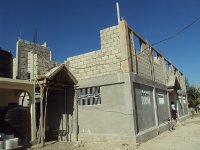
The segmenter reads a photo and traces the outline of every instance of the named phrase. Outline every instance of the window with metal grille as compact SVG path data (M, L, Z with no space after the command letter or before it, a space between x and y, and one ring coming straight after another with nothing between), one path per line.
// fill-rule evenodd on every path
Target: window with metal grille
M141 101L143 105L150 104L151 104L150 97L150 91L142 90L141 91Z
M99 85L98 87L94 87L82 88L78 90L78 104L83 106L88 105L97 105L101 104L100 88Z

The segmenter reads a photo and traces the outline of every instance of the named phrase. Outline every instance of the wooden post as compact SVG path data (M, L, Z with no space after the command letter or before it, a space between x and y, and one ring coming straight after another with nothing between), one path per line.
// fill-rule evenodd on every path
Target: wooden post
M46 119L47 109L48 95L48 85L47 87L45 97L45 104L44 117L44 128L43 133L44 131L43 135L44 133L44 141L46 137L45 138L46 125Z
M78 106L77 102L78 98L77 89L75 86L74 90L75 88L75 97L74 95L75 99L74 97L74 102L75 116L75 140L78 141Z
M43 125L43 89L42 85L38 85L40 86L40 133L41 143L43 147L44 145L44 133L43 128L44 130Z

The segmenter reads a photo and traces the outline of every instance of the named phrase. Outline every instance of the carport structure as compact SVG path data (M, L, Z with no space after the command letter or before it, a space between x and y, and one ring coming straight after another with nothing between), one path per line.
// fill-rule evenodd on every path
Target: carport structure
M30 81L22 80L13 79L5 78L0 78L0 106L4 107L10 104L16 103L17 105L19 102L19 100L20 94L24 92L28 93L29 97L29 106L30 110L31 126L31 140L35 139L35 119L35 115L34 94L34 82Z
M37 141L43 145L44 145L45 140L71 140L71 138L73 130L73 118L77 118L77 113L74 113L76 109L77 104L74 100L75 92L75 85L77 84L77 80L75 78L67 68L64 64L54 68L47 73L43 76L38 76L37 79L37 85L38 85L36 89L40 94L40 99L39 104L35 104L40 108L36 110L36 114L40 114L36 118L36 124L38 121L38 125L37 130L38 128L37 137Z

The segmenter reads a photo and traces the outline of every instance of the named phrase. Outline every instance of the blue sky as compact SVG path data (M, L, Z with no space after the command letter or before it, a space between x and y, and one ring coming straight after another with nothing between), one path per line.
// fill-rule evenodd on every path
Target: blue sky
M116 10L115 5L115 0L0 0L0 48L11 50L15 56L16 43L18 32L21 32L23 40L24 39L32 41L34 29L37 28L38 32L38 43L43 43L45 40L52 51L53 56L53 60L63 62L68 57L87 52L100 49L100 45L99 30L112 26L117 24ZM150 43L154 43L166 37L173 35L182 28L187 25L200 16L200 0L119 0L120 4L121 17L125 18L129 25L145 39ZM155 46L159 51L182 71L192 84L200 84L200 60L200 21L199 21L175 38Z

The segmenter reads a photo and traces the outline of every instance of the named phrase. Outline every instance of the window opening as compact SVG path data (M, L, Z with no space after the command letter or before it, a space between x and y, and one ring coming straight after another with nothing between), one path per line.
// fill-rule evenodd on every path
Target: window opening
M83 88L79 89L79 97L78 95L79 99L78 104L83 106L86 105L97 105L101 104L100 88L101 87L89 87L87 88Z

